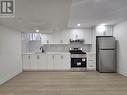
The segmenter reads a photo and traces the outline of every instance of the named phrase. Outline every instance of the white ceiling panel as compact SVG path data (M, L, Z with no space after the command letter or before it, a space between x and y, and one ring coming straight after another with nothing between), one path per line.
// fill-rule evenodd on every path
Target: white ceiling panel
M127 0L15 0L16 2L16 13L14 18L0 18L0 25L3 25L7 27L11 27L18 30L22 32L35 32L36 29L39 29L42 33L46 31L47 32L51 32L54 30L56 30L68 28L75 28L77 24L81 24L81 26L77 28L84 28L87 27L87 28L92 27L99 24L104 24L113 25L118 23L127 19Z
M16 2L16 8L15 17L13 18L0 18L0 23L4 23L7 26L13 26L11 27L19 28L21 31L28 32L34 31L36 28L41 29L39 30L43 32L44 30L51 29L59 29L66 28L68 23L69 17L70 12L71 0L15 0Z
M126 19L127 19L127 0L72 0L72 3L70 15L69 24L68 26L71 27L76 27L76 24L80 23L81 25L81 27L89 27L100 24L112 24L110 25L118 23Z

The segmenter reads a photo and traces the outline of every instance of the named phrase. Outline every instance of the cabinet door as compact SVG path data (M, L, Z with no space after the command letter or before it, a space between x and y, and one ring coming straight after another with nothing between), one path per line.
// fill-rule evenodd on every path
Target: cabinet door
M87 53L87 68L96 68L96 54L94 53Z
M53 38L52 34L47 34L47 42L46 40L47 44L53 44Z
M90 29L72 29L70 32L70 38L73 39L84 39L84 44L92 44L92 33Z
M53 39L51 34L43 34L41 37L41 44L53 44Z
M47 44L48 36L46 34L42 34L41 39L41 44Z
M105 32L101 32L97 30L96 31L96 36L113 36L113 30L112 26L106 26L106 31Z
M62 62L63 56L61 54L57 54L55 55L54 56L54 69L59 70L63 69L62 68Z
M30 68L30 55L23 55L23 70L29 70Z
M87 30L87 31L83 33L83 35L84 33L83 38L85 38L85 40L84 44L92 44L92 32L89 30Z
M54 68L54 55L50 54L47 54L47 69L49 70L53 70Z
M71 67L70 54L63 54L61 58L62 58L62 69L67 70L69 70Z
M37 64L38 66L38 70L47 70L48 68L47 59L48 61L47 56L46 54L41 54L43 55L37 55L37 60L38 60Z
M62 38L61 42L63 42L60 44L69 44L70 42L70 32L68 30L64 30L64 32L63 30L61 35L62 35L61 39Z
M31 55L30 58L31 68L29 69L33 70L37 70L37 55Z
M60 32L54 32L53 35L53 44L63 44L63 42L62 33Z

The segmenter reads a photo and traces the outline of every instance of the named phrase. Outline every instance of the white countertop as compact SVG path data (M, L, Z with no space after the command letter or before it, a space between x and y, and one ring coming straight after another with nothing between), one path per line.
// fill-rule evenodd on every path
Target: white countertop
M45 52L43 53L39 52L37 53L23 53L23 55L29 55L34 54L38 55L47 54L71 54L68 52Z
M33 52L29 53L23 53L23 55L28 55L35 54L39 55L44 54L71 54L68 52L43 52L45 53L37 52ZM86 52L86 53L91 55L91 54L95 55L97 53L93 52Z

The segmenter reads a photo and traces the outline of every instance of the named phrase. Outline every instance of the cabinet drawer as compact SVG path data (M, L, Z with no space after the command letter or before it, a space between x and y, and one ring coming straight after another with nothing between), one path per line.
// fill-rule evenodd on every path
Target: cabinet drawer
M87 63L87 67L96 67L96 62L94 61L88 61Z

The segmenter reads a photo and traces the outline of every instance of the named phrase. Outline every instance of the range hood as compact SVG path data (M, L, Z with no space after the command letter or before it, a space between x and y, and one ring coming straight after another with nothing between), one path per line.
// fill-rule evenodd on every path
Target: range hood
M84 39L70 39L70 42L75 42L84 43Z

